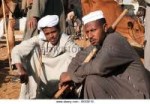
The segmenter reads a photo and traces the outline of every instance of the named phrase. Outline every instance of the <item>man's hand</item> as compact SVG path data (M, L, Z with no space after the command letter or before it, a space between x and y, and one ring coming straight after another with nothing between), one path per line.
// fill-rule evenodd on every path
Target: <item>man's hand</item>
M60 77L59 89L61 89L62 86L67 82L71 81L71 78L69 74L67 73L69 72L63 72Z
M37 18L36 17L32 17L28 20L27 25L29 28L30 29L36 28L37 26Z
M27 84L28 82L28 75L22 64L18 63L15 64L17 68L17 76L21 77L20 78L20 83L24 83Z
M72 11L68 13L67 16L66 21L72 20L75 15L74 11Z

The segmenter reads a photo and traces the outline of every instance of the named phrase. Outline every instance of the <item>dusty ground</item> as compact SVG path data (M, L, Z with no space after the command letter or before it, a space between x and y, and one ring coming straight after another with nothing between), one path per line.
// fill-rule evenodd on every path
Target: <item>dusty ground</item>
M5 44L5 43L0 42L0 99L17 99L19 95L20 89L20 85L19 81L15 80L17 78L13 76L10 76L10 74L12 74L9 68L9 66L7 56L7 48Z

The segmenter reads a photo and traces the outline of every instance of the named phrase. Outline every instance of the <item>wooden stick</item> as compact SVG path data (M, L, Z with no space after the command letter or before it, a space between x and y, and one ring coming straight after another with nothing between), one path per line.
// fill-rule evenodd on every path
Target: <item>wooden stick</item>
M62 86L62 88L58 90L55 94L53 98L56 99L58 99L69 86L70 85L65 85L67 86ZM96 53L97 52L97 48L95 46L93 49L85 59L83 63L85 63L89 62Z
M93 49L86 58L83 63L86 63L90 61L97 51L97 48L95 46Z
M111 25L112 29L114 29L120 21L128 11L126 8L115 21L112 25L112 27Z
M12 73L13 69L12 71L11 63L11 59L10 61L11 57L10 59L11 55L11 52L15 44L15 39L14 32L14 28L15 27L11 26L15 24L13 23L15 20L12 16L12 14L9 10L9 17L7 29L7 37L9 49L9 54L8 52L9 56L9 63L10 69L10 73ZM10 8L11 11L15 11L14 10L16 6L16 4L12 2L10 2L11 7Z
M2 0L3 13L4 19L4 23L6 35L6 44L8 49L8 53L9 65L10 70L12 71L11 63L10 54L10 49L8 39L8 33L6 25L6 16L5 11L4 0Z
M56 92L56 93L53 98L56 99L58 99L69 86L70 85L66 85L62 86L62 88Z
M8 26L8 30L7 28L8 36L7 34L8 38L9 48L10 54L15 44L15 40L14 31L14 25L16 20L12 17L12 14L9 10L9 15ZM13 11L15 10L16 4L17 3L10 2L9 4L11 5L10 10Z

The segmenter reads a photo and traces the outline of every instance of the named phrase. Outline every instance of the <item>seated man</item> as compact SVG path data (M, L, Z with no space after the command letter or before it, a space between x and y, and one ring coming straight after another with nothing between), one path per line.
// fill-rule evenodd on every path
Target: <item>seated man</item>
M27 98L31 99L36 98L50 98L58 88L58 84L60 75L62 72L66 71L68 66L71 61L72 57L75 57L77 52L81 49L72 41L70 37L63 33L60 33L60 30L58 22L59 22L59 19L57 15L47 15L39 20L38 24L38 28L40 31L39 36L35 36L30 39L24 41L20 44L13 48L12 53L12 64L15 64L17 68L18 74L20 77L23 84L22 85L21 89L20 98Z
M88 99L111 99L109 98L116 99L137 99L142 98L140 99L149 98L150 96L150 90L148 73L141 62L139 57L135 51L129 44L124 37L123 37L118 33L116 32L107 34L106 22L104 17L102 11L96 11L88 14L82 18L84 25L84 30L91 43L91 46L87 47L85 50L81 51L77 54L75 58L73 58L68 68L68 71L63 73L60 77L60 81L59 85L60 89L64 84L64 83L72 80L76 83L82 83L84 87L83 88L83 98ZM97 47L97 52L90 61L86 63L82 63L85 59L86 57L89 53L94 47Z

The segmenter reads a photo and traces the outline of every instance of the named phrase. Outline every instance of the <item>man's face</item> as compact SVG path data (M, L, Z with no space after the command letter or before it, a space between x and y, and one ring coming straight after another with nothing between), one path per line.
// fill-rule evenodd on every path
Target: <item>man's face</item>
M85 32L90 41L91 44L95 46L98 45L100 45L102 42L105 36L104 32L106 32L104 30L105 26L103 26L97 21L93 21L91 22L90 22L86 24L85 23L84 30Z
M59 30L55 27L47 27L43 29L42 29L44 33L47 40L48 41L53 45L56 45L59 39Z

